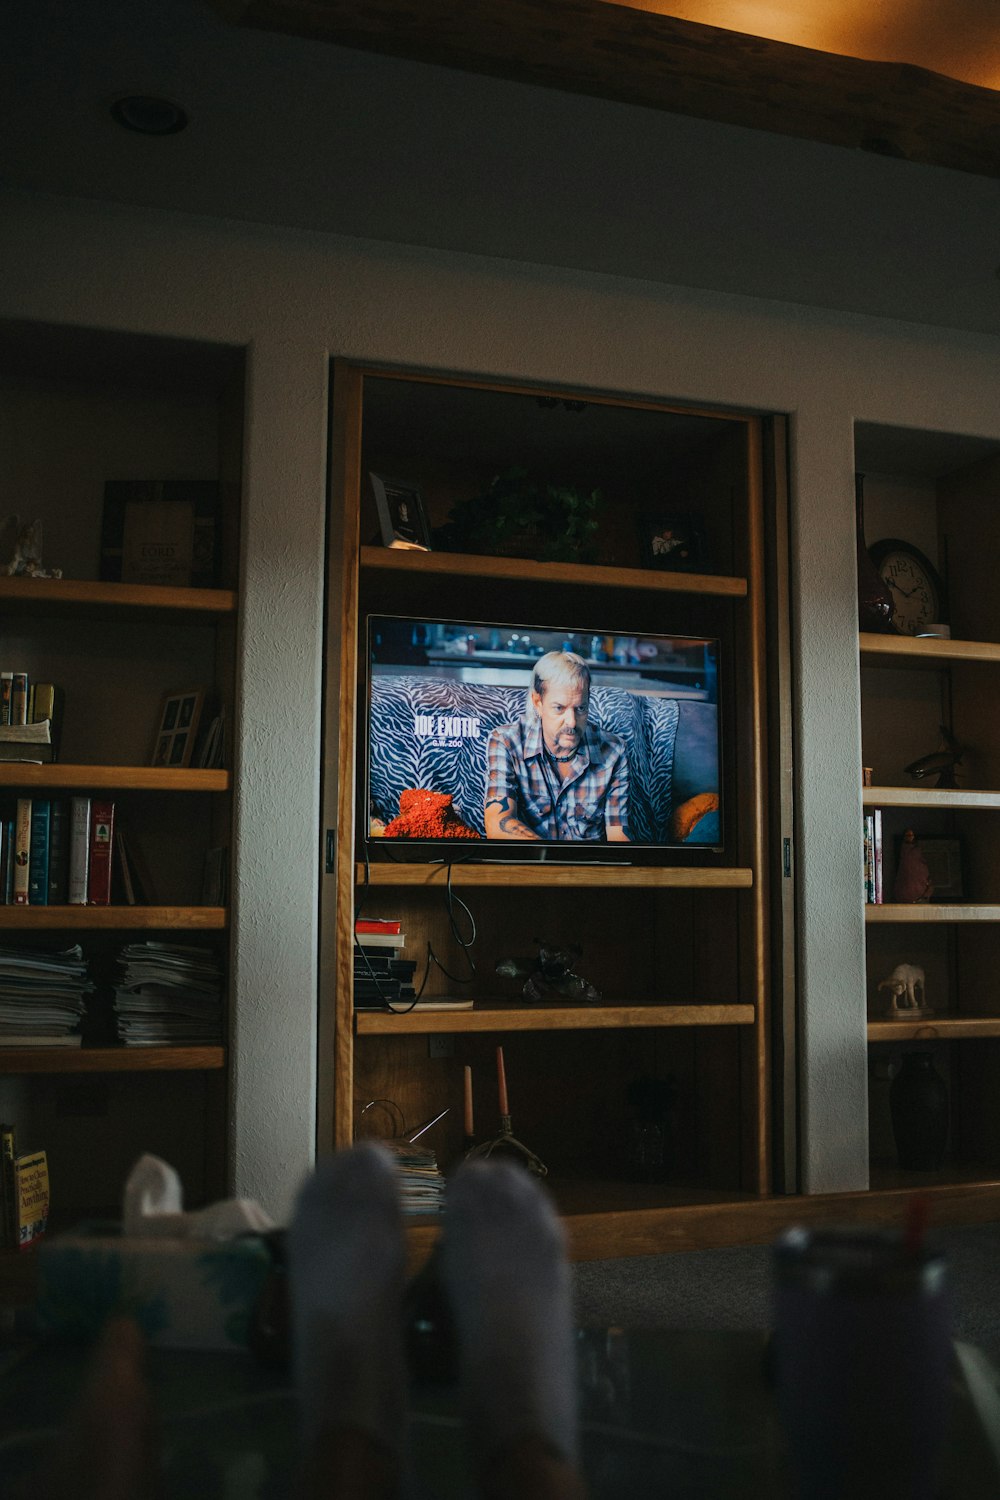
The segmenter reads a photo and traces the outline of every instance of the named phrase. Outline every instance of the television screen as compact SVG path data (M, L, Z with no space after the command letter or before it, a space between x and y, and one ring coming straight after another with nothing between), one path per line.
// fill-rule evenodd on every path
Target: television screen
M721 849L722 842L720 795L721 761L718 698L719 641L711 639L373 615L368 618L367 785L367 841L437 844L444 840L480 841L495 847L576 846Z

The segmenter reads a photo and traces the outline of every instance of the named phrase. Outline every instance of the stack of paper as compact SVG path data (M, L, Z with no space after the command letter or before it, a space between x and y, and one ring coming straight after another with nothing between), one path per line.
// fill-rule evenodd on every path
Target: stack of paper
M396 1157L403 1213L411 1215L440 1213L443 1206L445 1180L439 1169L434 1151L405 1141L386 1142Z
M118 1036L128 1045L138 1046L219 1044L223 1039L223 968L212 948L152 942L126 944L118 958L125 968L121 982L115 988L115 1008L118 1018Z
M0 1047L21 1046L71 1046L80 1044L79 1026L86 1011L84 996L94 988L80 946L61 951L0 948Z

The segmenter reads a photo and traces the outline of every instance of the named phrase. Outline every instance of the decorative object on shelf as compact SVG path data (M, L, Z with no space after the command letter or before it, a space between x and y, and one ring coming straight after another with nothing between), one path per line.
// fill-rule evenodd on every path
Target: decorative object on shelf
M949 1133L949 1097L947 1085L934 1067L933 1055L926 1050L905 1053L900 1069L890 1084L889 1097L891 1119L900 1168L911 1170L933 1170L942 1166Z
M369 477L374 495L382 542L385 547L404 550L432 550L430 530L420 489L412 482L387 478L370 472Z
M964 897L964 887L961 842L956 838L928 838L921 838L921 846L933 886L935 901L958 901Z
M12 514L0 520L0 569L8 576L61 579L63 575L60 568L45 569L42 563L43 525L41 518L22 523L20 515Z
M857 472L855 479L857 570L858 580L858 606L859 628L864 631L884 633L893 633L893 598L889 588L880 575L873 561L865 542L863 500L864 476Z
M163 701L158 729L156 733L151 760L151 765L185 769L189 765L196 737L204 696L204 688L193 688L178 693L168 694Z
M945 725L940 725L939 730L944 748L928 753L904 767L905 773L920 781L936 773L938 779L934 784L936 788L954 789L957 785L955 767L962 762L964 749L956 740Z
M647 568L681 571L706 571L703 560L704 540L701 520L697 513L682 511L644 515L640 523L640 531L643 562Z
M913 828L906 830L900 842L897 859L897 868L893 888L893 898L895 902L909 904L929 901L935 892L925 857Z
M468 1157L490 1157L496 1154L509 1155L515 1158L533 1174L542 1178L548 1174L548 1168L537 1155L515 1137L512 1132L507 1089L503 1047L499 1045L496 1049L500 1127L496 1135L473 1146L467 1153ZM470 1101L466 1116L467 1133L471 1133L471 1076L467 1097Z
M448 523L435 536L442 550L560 562L591 563L596 555L597 516L603 499L599 490L584 491L574 485L535 481L523 467L514 467L494 477L483 494L458 502L450 511Z
M925 972L923 968L909 963L899 963L888 977L879 983L877 991L889 990L889 998L885 1014L890 1018L911 1020L917 1017L933 1014L932 1008L926 1004L925 991Z
M503 978L524 980L521 992L523 999L532 1004L555 1000L570 1000L578 1003L597 1004L602 997L596 987L572 971L573 959L582 955L582 949L576 945L562 947L540 940L538 957L534 958L508 958L498 961L495 972Z
M219 484L214 481L109 481L105 484L102 522L100 576L105 581L180 587L213 587L217 582L218 519L220 499Z
M928 633L929 622L941 622L945 614L945 594L943 582L933 565L921 551L910 543L896 538L887 538L874 543L868 551L881 579L890 588L893 604L893 624L901 634L917 635Z
M671 1118L676 1099L676 1082L672 1077L662 1078L644 1075L632 1080L627 1089L627 1100L632 1116L632 1125L627 1154L628 1175L633 1181L657 1181L662 1179L672 1166L673 1148Z

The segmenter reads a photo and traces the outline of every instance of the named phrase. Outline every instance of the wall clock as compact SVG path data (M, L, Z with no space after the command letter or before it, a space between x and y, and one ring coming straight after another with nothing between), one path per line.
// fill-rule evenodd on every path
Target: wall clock
M929 623L942 621L945 615L945 591L940 575L927 557L912 544L896 538L886 538L875 543L868 549L878 572L889 588L893 601L893 624L901 633L915 635L924 630Z

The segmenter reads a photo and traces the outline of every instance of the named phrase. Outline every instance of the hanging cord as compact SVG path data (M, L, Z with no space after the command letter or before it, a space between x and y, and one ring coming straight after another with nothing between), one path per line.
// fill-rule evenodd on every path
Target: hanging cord
M405 1014L416 1006L422 996L433 965L452 983L460 985L471 984L475 978L476 966L470 951L476 939L477 931L474 916L465 902L452 891L452 867L449 861L445 897L450 929L453 937L461 949L469 969L469 975L466 979L452 974L439 960L428 938L425 970L413 1001L405 1007L390 1005L389 1009L399 1014ZM460 907L467 920L469 931L468 937L463 936L456 921L455 906Z

